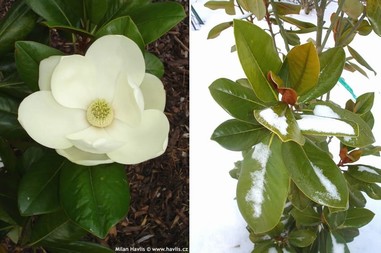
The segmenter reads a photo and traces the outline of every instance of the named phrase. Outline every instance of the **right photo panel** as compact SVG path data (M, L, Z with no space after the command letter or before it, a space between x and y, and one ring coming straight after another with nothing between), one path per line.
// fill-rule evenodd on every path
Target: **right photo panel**
M381 247L381 241L377 239L381 234L381 157L381 134L380 130L381 86L379 55L381 55L381 2L377 0L280 0L226 0L222 1L190 0L190 110L191 114L190 199L190 252L247 253L276 253L285 252L300 253L317 252L342 253L374 252Z

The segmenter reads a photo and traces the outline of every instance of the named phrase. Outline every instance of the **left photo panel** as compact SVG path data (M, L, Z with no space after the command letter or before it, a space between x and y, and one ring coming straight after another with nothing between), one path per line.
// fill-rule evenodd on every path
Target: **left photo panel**
M189 252L189 17L189 0L45 0L0 0L0 252L32 252L55 253L69 252L88 253L141 252Z

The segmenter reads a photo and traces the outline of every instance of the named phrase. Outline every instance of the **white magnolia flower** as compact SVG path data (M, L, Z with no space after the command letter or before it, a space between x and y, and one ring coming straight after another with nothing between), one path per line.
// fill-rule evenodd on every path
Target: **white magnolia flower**
M21 124L33 139L43 145L57 150L59 154L78 164L87 165L93 165L116 162L124 164L136 164L161 155L166 149L168 140L169 124L168 120L163 112L165 104L165 93L162 82L156 77L145 72L145 65L144 58L140 49L134 42L126 37L117 35L109 35L96 40L90 47L85 56L78 55L64 56L53 56L41 61L39 71L39 86L40 90L26 97L20 105L18 118Z

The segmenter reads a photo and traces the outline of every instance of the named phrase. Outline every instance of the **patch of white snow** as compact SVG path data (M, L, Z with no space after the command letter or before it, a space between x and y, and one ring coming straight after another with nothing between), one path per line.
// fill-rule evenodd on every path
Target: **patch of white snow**
M320 181L327 191L330 198L334 199L339 200L341 199L337 189L335 185L322 173L322 170L313 164L311 162L311 166L312 166L315 173L318 177Z
M343 121L332 118L323 117L311 115L302 115L301 119L297 120L298 125L301 130L308 131L313 131L321 133L339 134L348 135L355 135L355 133L353 127L349 124Z
M313 111L314 115L319 116L321 116L333 118L340 119L340 116L336 113L329 107L325 105L316 105Z
M368 167L362 166L358 166L358 171L361 172L365 172L363 171L373 174L378 175L380 174L376 173L378 172Z
M280 116L274 112L271 108L267 108L259 113L260 116L269 124L273 127L279 130L279 131L282 135L286 135L288 126L287 120L285 116Z
M252 186L245 198L247 202L251 202L253 205L254 217L259 217L262 213L262 205L264 198L265 177L266 167L269 158L271 154L271 151L267 145L260 143L255 146L252 156L253 159L259 162L261 168L257 171L250 173L252 181Z

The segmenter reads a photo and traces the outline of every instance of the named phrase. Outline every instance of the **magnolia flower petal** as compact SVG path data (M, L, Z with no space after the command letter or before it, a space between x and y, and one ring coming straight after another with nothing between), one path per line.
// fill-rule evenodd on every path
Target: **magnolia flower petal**
M169 124L168 120L163 112L156 110L147 110L143 112L141 125L135 128L127 128L122 137L125 138L126 144L120 148L107 154L111 159L119 163L126 164L136 164L156 157L164 153L168 142Z
M63 156L72 162L78 164L88 166L95 166L95 165L112 163L115 161L113 161L105 154L95 154L83 151L75 147L70 147L72 148L64 149L57 149L56 151L59 155Z
M83 130L70 134L66 136L74 145L74 146L83 151L98 154L103 154L114 150L124 145L125 143L113 138L106 132L104 128L99 128L91 126Z
M38 83L40 90L51 90L51 80L53 72L55 68L59 62L62 56L51 56L41 61L39 67L39 78Z
M144 99L144 108L145 110L152 109L156 109L162 111L164 111L166 100L166 96L163 84L160 79L155 76L151 74L146 73L146 74L142 83L140 87L142 91Z
M142 81L145 73L145 63L143 55L137 44L127 37L119 35L106 35L95 41L90 47L86 53L86 57L92 61L97 65L98 71L103 75L101 75L105 82L104 84L108 87L116 82L120 73L125 73L128 77L128 82L139 86Z
M73 145L65 136L70 133L79 131L88 127L88 124L85 116L86 112L80 109L71 109L63 107L56 102L50 91L38 91L25 98L20 104L18 112L18 119L22 126L33 139L39 143L50 148L59 149L63 149L71 147Z
M139 87L131 87L128 81L126 76L121 74L118 79L116 86L115 93L113 100L112 106L114 110L114 114L117 119L121 120L130 126L136 126L140 123L141 119L141 115L144 107L143 96Z
M70 56L63 56L53 72L51 83L51 87L53 95L57 102L66 107L86 109L92 101L98 98L102 98L110 101L112 97L113 92L101 85L97 77L97 71L93 63L83 56L79 55L72 55Z

